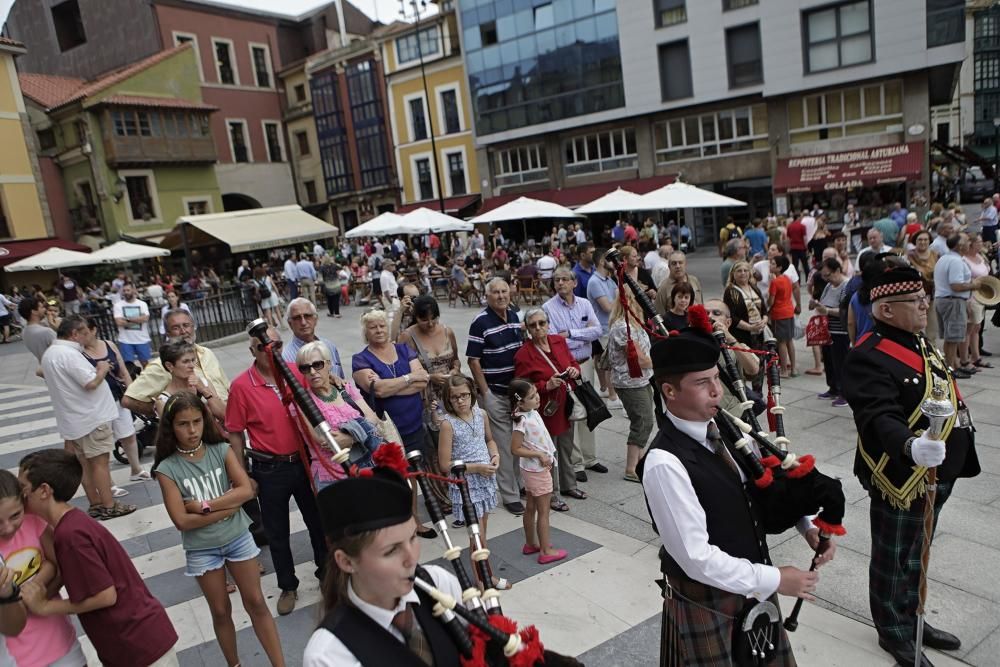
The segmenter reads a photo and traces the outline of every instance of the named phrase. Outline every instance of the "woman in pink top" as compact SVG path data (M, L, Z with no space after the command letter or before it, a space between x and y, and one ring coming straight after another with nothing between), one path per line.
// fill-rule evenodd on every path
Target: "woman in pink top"
M50 598L58 598L61 584L54 552L52 530L44 520L37 516L25 512L20 484L17 478L7 470L0 469L0 554L4 566L17 572L15 581L23 588L37 586L46 589ZM18 635L5 638L7 648L19 667L85 667L87 662L68 616L39 616L29 612L25 627Z
M969 372L975 373L984 368L993 368L992 364L981 358L979 344L979 333L985 317L985 307L977 298L974 291L968 300L968 320L966 341L959 345L959 352L962 368ZM970 267L973 281L977 278L989 275L990 267L983 254L983 240L981 234L970 234L968 248L962 259Z

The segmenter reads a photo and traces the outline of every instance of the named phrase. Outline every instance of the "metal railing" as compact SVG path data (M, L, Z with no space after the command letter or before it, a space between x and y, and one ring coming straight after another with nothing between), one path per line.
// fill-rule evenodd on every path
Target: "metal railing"
M245 296L240 289L229 289L217 294L190 300L184 302L190 311L195 321L197 329L197 340L201 344L243 332L248 323L259 316L259 307L250 295ZM118 341L118 328L114 320L112 306L109 302L90 303L85 315L96 320L98 327L98 335L104 339ZM153 304L146 301L150 311L148 327L153 349L157 350L166 340L159 332L163 304Z

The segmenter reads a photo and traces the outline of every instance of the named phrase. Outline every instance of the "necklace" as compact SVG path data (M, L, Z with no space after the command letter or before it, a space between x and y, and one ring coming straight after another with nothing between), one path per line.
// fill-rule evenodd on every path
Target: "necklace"
M398 360L398 354L396 360L394 360L392 364L387 363L382 359L378 355L373 349L372 353L387 370L392 376L393 378L397 378L397 376L395 368L395 364Z
M188 457L192 457L199 451L203 448L204 442L200 442L196 448L190 449L185 449L178 447L176 449L177 452L183 455Z

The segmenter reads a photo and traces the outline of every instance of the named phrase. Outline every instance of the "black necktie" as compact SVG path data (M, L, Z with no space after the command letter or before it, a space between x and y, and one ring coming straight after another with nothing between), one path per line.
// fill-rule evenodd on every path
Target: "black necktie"
M715 454L720 457L729 468L739 477L739 472L736 463L728 453L720 435L718 428L715 423L710 421L708 424L706 436L709 444L712 448Z

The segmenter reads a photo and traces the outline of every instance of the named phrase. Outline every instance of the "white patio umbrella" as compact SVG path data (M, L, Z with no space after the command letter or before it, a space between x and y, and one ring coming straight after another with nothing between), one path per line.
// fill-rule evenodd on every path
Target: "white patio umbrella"
M570 209L555 203L533 199L526 197L521 197L473 218L469 222L476 224L481 223L493 223L497 222L536 219L569 219L582 218L582 214L577 213Z
M690 184L681 182L674 182L642 196L644 201L643 210L683 209L690 208L746 207L746 202L731 198L717 193L702 189Z
M607 213L616 213L633 211L650 210L655 207L650 206L643 196L618 187L617 189L575 209L576 213L588 214Z
M366 222L344 233L346 238L356 238L370 236L381 236L405 233L405 226L402 216L391 212L385 212Z
M422 207L414 210L402 216L402 222L412 229L411 234L426 234L430 232L438 233L464 231L472 231L474 227L472 223L464 221L458 218L430 209Z
M91 253L90 257L100 263L124 263L149 258L170 256L171 252L169 249L120 241Z
M51 247L41 252L14 262L6 266L5 270L9 272L36 270L48 270L91 265L100 263L100 260L94 260L92 254L55 247Z

